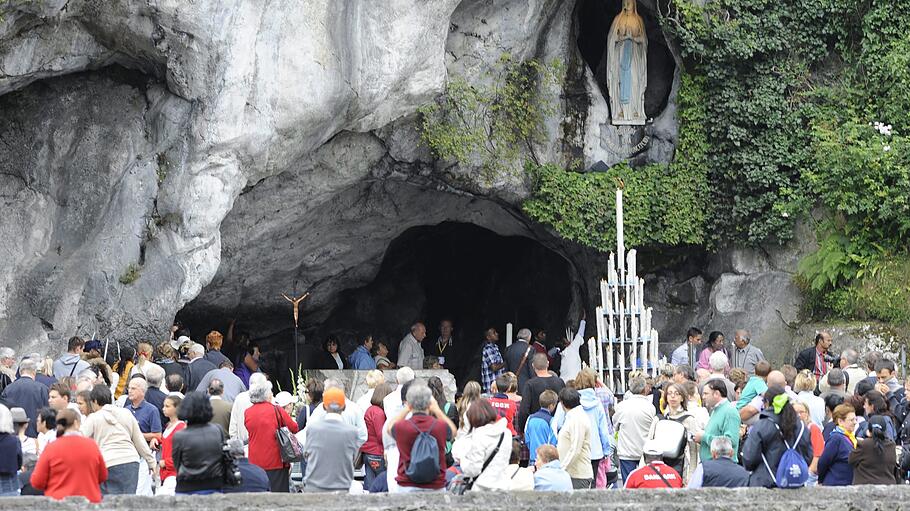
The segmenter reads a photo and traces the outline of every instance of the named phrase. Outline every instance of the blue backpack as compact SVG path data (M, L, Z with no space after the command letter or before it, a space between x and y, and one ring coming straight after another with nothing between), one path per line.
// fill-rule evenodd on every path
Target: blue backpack
M778 466L776 474L772 471L763 453L762 454L762 459L774 483L780 488L799 488L805 486L809 473L808 466L802 455L795 450L799 443L805 428L804 424L800 422L801 429L792 447L783 439L784 444L787 448L781 457ZM775 427L780 431L779 427L775 422Z
M409 464L406 470L406 475L410 481L416 484L426 484L432 482L438 478L440 474L440 470L439 447L436 439L431 433L436 421L434 418L427 431L421 431L412 420L407 421L417 430L418 434L412 445Z

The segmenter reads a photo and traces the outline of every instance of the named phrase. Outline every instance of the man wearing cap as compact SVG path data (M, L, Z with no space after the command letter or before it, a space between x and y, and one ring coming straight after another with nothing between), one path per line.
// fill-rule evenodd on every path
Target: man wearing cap
M100 340L89 340L91 341L86 341L83 350L86 359L93 359L102 357L102 353L103 345Z
M644 444L643 455L645 465L631 472L625 483L625 489L641 489L682 488L682 478L676 470L664 463L663 458L663 452L657 439L651 439Z
M306 472L303 476L304 492L349 491L354 477L353 459L363 442L356 427L345 422L341 415L346 406L346 399L343 391L337 388L329 388L324 391L322 406L325 412L324 419L308 426L303 452L306 463Z
M346 401L345 405L340 413L342 420L348 424L354 426L362 443L366 442L368 435L367 429L364 420L364 412L362 412L354 401ZM326 415L326 409L323 407L316 407L307 421L307 431L309 430L309 426L321 421ZM344 387L343 383L335 379L329 378L324 381L324 389L326 391L332 388L340 390L344 396Z
M67 353L56 360L53 365L54 377L58 379L66 377L76 377L84 371L90 368L90 364L81 358L85 342L82 338L75 337L70 338L67 344Z

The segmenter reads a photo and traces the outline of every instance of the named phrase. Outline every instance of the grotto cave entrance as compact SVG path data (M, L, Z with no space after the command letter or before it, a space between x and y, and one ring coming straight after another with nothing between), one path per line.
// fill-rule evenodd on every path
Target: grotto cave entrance
M608 32L614 19L622 10L622 0L581 0L576 6L577 45L582 58L593 74L603 97L608 100L606 57ZM637 12L642 17L648 37L647 60L647 84L644 101L645 113L648 118L656 118L666 107L669 100L676 64L662 32L658 20L650 2L637 1Z
M419 320L427 325L428 335L424 343L426 348L438 338L440 320L449 319L454 322L456 346L454 368L460 384L479 355L484 331L491 326L499 330L501 347L505 348L505 324L511 321L515 335L521 327L546 329L549 344L561 336L572 299L571 270L567 260L534 240L519 236L502 236L482 227L466 223L445 222L437 225L413 227L405 231L389 244L376 277L365 286L345 291L325 322L309 333L320 341L330 333L338 333L348 354L355 338L367 331L388 343L395 355L398 343L412 322Z

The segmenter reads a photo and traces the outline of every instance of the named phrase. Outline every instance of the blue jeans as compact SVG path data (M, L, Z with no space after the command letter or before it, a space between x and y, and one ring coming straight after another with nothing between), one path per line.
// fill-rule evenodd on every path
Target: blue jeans
M383 455L379 455L363 454L364 466L363 464L364 472L364 488L368 491L371 486L373 481L379 473L385 471L386 467L385 461Z
M136 493L138 482L138 478L139 462L131 462L108 467L108 480L101 484L101 491L103 495L128 495Z
M220 490L208 489L210 490L201 490L186 492L176 492L176 495L205 495L220 494L223 492Z
M620 459L620 471L621 471L623 486L628 478L629 474L635 470L638 466L640 460L628 460Z
M18 475L14 474L10 476L0 476L0 497L18 496L20 492Z

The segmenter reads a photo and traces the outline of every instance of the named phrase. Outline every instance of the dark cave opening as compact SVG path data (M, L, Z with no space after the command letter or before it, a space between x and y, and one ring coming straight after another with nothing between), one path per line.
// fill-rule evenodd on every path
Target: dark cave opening
M608 98L606 64L607 37L613 20L622 9L622 0L582 0L576 8L577 29L578 33L577 45L583 60L592 72L604 98ZM648 85L645 91L645 111L648 118L655 118L667 107L676 66L674 58L667 44L655 13L638 1L636 10L643 20L648 37L647 62Z
M450 365L464 372L479 353L484 331L489 327L497 328L504 348L506 323L513 323L513 334L523 327L546 330L551 341L562 333L571 301L571 274L568 261L532 239L519 236L502 236L474 224L447 222L438 225L415 227L407 230L390 243L378 273L372 282L360 288L344 291L327 320L309 333L319 342L330 333L340 335L345 349L352 350L356 338L368 332L387 343L395 356L399 342L414 321L423 321L427 327L426 348L438 338L440 321L447 319L454 323L457 361Z

